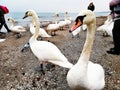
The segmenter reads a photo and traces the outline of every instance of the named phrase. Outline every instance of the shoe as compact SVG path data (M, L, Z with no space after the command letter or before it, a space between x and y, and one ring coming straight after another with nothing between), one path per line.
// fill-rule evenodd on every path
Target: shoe
M10 30L7 31L8 33L12 31Z
M0 34L7 34L4 32L0 32Z
M114 48L112 48L108 51L107 52L108 54L119 55L120 53L120 51L116 51Z

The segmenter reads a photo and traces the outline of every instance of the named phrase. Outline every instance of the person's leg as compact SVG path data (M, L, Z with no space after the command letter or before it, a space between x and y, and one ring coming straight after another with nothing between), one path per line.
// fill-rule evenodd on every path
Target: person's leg
M6 28L8 32L11 32L11 29L10 31L6 23L4 23L4 27Z
M114 26L112 31L113 35L114 48L113 48L108 51L107 52L107 53L112 54L120 54L120 24L119 26L120 20L117 20L114 22Z
M120 51L120 20L116 20L114 25L113 34L114 47L115 51Z
M0 31L2 29L3 23L0 22Z

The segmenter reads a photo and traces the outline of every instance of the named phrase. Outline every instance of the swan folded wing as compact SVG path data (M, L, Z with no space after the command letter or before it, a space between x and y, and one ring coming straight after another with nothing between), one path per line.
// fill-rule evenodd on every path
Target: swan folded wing
M26 31L24 27L19 26L16 26L9 29L12 31L17 32L25 32Z
M95 85L97 88L100 87L101 87L101 90L103 88L105 84L104 77L104 71L103 67L99 64L95 63L93 63L90 61L89 60L88 67L88 73L87 71L88 75L88 83L90 84L88 84L90 88L94 88L92 89L96 90ZM98 83L98 81L99 81L99 82ZM96 83L97 84L95 84L95 83Z
M49 24L47 28L47 30L55 30L59 28L59 25L57 24Z
M62 27L66 25L66 22L65 21L61 21L58 23L60 27Z
M18 26L18 29L23 30L25 30L25 28L20 26Z
M106 26L107 25L102 25L98 27L97 30L98 31L104 31L104 29Z
M40 36L43 37L52 37L42 28L40 28L39 33Z
M68 62L67 58L63 55L59 49L53 44L49 42L43 41L38 42L40 43L36 42L31 44L31 47L31 48L33 52L40 61L47 61L60 66L69 68L72 67L72 64ZM34 45L34 48L32 48L33 47Z

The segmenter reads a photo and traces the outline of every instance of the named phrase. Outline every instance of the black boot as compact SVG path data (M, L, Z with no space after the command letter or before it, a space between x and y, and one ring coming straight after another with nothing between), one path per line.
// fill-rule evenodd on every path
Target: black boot
M120 49L111 48L109 51L107 51L108 54L119 55L120 55Z
M12 31L11 30L7 30L8 33Z

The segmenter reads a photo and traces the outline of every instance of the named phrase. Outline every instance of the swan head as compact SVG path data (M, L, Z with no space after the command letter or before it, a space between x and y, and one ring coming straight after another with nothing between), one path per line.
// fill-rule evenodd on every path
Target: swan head
M13 22L14 20L11 16L10 18L9 16L8 21Z
M23 19L27 18L28 16L32 16L36 14L37 13L33 10L30 10L26 11L24 16Z
M96 19L94 13L90 10L84 10L80 12L75 20L75 23L69 31L71 32L75 30L79 27L84 24L88 25L92 24L96 22Z

